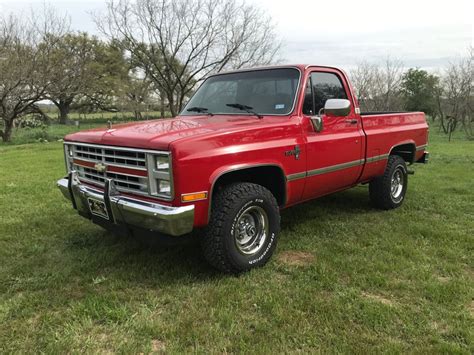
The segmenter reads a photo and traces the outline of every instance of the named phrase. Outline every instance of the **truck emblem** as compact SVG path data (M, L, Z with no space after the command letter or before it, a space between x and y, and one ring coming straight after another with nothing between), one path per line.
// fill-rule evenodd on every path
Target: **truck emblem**
M95 170L97 170L97 171L102 173L106 171L107 170L107 166L104 164L100 163L96 163L94 166Z
M301 150L300 151L299 145L296 145L294 149L294 150L285 151L285 156L294 156L297 161L299 159Z

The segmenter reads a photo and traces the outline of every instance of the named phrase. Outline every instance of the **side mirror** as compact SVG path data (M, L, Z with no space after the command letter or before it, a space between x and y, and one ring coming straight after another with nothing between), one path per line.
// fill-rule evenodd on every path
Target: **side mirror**
M321 132L323 128L323 120L321 116L319 115L317 116L311 116L310 119L314 129L317 132Z
M324 110L324 114L328 116L347 116L350 112L350 101L346 99L328 99L325 103Z

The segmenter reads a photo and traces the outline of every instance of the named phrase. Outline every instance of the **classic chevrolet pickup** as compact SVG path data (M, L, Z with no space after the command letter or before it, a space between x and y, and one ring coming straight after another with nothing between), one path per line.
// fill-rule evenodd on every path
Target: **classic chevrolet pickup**
M178 116L173 119L145 121L74 133L65 137L64 148L68 176L58 181L59 188L79 214L108 229L125 231L129 234L144 232L176 237L189 234L194 228L204 231L198 234L206 259L215 267L225 272L236 273L266 264L275 249L280 227L280 209L360 184L368 183L370 199L375 207L386 209L398 208L404 200L407 188L407 164L427 162L428 127L423 112L361 113L354 93L345 73L337 68L308 65L294 65L242 70L214 75L206 79Z

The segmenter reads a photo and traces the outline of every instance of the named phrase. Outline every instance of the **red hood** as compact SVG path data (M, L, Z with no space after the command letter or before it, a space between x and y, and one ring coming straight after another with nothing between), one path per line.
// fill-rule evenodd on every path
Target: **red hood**
M192 136L220 132L228 132L236 130L240 130L246 127L251 128L268 125L265 118L261 120L254 116L244 115L217 115L213 116L184 116L171 119L162 119L138 122L116 125L110 129L106 128L98 128L70 134L65 137L65 141L74 141L86 143L116 146L123 146L150 149L160 149L164 150L168 149L170 143L176 140Z

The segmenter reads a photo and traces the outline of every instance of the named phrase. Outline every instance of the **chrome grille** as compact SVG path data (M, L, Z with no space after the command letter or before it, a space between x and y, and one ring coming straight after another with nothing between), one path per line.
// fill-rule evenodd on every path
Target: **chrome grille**
M146 161L145 154L146 153L122 150L117 150L106 148L91 147L91 146L74 145L73 152L76 158L90 160L96 162L110 163L112 165L123 166L136 168L137 167L146 168Z
M105 186L105 179L109 178L113 179L117 189L123 192L135 193L148 195L149 191L148 176L141 176L140 172L147 171L146 166L146 153L122 148L117 148L86 145L68 144L68 148L71 152L72 164L72 168L78 172L78 176L80 180L96 185ZM103 172L97 170L93 166L84 166L87 165L95 164L100 163L107 166L107 171ZM126 172L110 171L110 169L119 168L133 169Z

